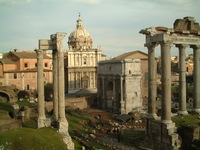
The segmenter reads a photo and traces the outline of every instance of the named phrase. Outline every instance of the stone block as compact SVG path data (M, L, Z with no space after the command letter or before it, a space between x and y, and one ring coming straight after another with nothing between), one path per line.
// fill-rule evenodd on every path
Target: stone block
M175 123L163 123L159 120L149 119L147 119L146 128L146 132L147 138L145 141L147 147L150 148L157 150L161 150L176 149L180 148L181 144L181 143L178 137L178 134L175 133L176 130Z

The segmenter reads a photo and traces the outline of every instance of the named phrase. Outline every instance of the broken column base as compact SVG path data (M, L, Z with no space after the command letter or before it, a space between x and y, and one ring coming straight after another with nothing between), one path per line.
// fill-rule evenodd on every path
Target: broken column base
M68 150L74 150L74 143L73 143L71 138L68 132L68 123L66 119L61 119L63 120L59 120L58 125L58 129L59 133L63 136L63 140L64 142L67 146Z
M188 115L188 112L186 111L178 111L178 114L181 115Z
M146 128L146 138L144 142L142 143L142 147L149 148L155 150L178 150L181 146L181 139L180 141L179 136L176 132L175 122L167 123L163 123L159 120L149 119L147 119Z
M51 125L51 119L44 117L42 118L38 118L37 123L37 128L50 127Z
M200 109L198 108L194 108L193 111L199 114L200 114Z

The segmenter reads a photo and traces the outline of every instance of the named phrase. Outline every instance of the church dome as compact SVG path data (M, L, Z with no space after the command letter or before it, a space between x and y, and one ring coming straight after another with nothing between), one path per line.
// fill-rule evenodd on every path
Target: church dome
M68 39L68 45L70 50L77 49L81 50L86 49L91 49L92 47L92 39L89 33L83 26L83 21L81 19L80 14L79 17L77 21L77 24L76 29L72 32L71 33Z

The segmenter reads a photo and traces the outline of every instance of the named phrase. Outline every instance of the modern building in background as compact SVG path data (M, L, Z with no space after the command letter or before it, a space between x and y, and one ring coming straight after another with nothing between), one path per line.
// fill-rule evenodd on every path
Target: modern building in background
M65 89L67 93L77 93L79 90L84 89L88 89L94 92L96 92L97 86L97 70L98 62L102 60L105 60L105 55L102 54L102 50L99 48L93 48L92 45L93 43L92 38L87 30L83 27L83 22L79 16L75 30L69 35L68 43L69 51L68 49L66 53L65 66Z
M37 85L37 57L35 52L33 51L24 51L20 52L16 49L13 51L11 51L5 56L1 59L0 60L0 85L5 86L15 85L17 89L23 90L32 91L36 89ZM44 69L44 83L52 82L52 66L51 57L50 57L45 54L44 55L43 65Z

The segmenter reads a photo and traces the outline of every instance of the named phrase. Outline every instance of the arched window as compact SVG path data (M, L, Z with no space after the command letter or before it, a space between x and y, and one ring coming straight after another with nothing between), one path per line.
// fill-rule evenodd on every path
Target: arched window
M86 58L88 57L84 57L83 60L83 64L87 64L87 59Z

